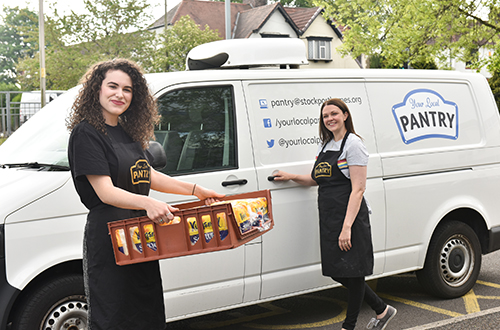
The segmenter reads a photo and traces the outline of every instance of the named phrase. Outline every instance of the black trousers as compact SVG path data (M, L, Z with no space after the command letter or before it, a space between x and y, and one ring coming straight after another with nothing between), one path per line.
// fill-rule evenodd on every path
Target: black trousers
M347 330L354 330L360 310L362 306L363 300L375 311L377 315L383 313L387 306L387 305L366 283L364 277L352 278L332 278L333 280L340 283L348 289L348 304L346 318L342 326Z

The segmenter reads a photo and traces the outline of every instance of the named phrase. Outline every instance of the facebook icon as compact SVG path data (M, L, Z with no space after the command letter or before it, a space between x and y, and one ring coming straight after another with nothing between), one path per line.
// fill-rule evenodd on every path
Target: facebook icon
M267 128L271 128L272 126L271 119L269 118L265 118L263 119L264 125L264 127Z

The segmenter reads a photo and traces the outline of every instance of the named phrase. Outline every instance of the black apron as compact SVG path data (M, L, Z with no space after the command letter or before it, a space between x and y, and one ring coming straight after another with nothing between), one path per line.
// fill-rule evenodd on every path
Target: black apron
M351 181L342 173L337 164L339 158L342 152L349 133L347 132L343 140L339 151L324 151L324 146L317 158L311 176L318 184L318 202L320 225L320 241L322 268L323 275L331 277L360 277L371 275L373 271L373 251L368 210L364 197L359 211L351 229L351 242L352 246L349 251L342 251L339 246L338 239L341 232L351 191Z
M107 222L115 220L120 220L145 215L144 211L125 210L104 204L91 209L87 218L84 241L84 273L87 297L90 305L89 316L89 330L128 330L133 329L142 330L165 330L165 314L162 285L158 261L122 266L116 265L111 241L108 231ZM124 133L120 127L108 127L108 136L111 140L119 165L116 173L112 173L112 180L114 185L131 192L144 195L149 194L150 184L150 168L144 153L139 143L132 141L128 136L128 141L120 138ZM133 171L138 167L149 170L149 175L142 171L140 179L133 179Z

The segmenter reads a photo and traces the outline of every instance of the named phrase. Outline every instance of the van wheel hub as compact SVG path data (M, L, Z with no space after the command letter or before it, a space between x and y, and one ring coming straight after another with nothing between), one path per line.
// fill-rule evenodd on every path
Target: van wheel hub
M46 330L82 330L87 329L88 306L85 301L85 297L73 296L74 297L69 297L55 304L44 319L43 325L41 329Z
M452 286L458 286L468 280L474 267L474 262L473 255L471 252L471 246L467 239L462 236L458 236L451 237L444 245L441 252L440 265L442 279Z
M455 273L459 272L463 267L465 262L464 257L464 253L462 250L458 249L454 249L450 255L450 270Z

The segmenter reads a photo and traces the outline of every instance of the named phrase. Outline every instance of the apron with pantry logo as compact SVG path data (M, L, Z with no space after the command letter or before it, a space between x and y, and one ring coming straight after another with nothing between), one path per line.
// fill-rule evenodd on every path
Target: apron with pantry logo
M320 240L322 271L324 276L335 277L360 277L371 275L373 271L373 251L368 209L364 197L359 211L351 229L351 249L347 251L340 250L338 239L341 232L351 191L351 181L341 171L338 164L339 158L343 151L349 132L346 132L339 151L324 151L324 146L317 158L311 176L318 184L318 202L320 225Z
M84 270L86 282L86 291L90 305L89 316L89 330L128 330L132 329L163 330L165 326L165 315L163 293L159 265L157 261L121 266L116 265L111 241L108 231L107 222L146 215L144 211L122 209L109 205L103 204L92 209L89 213L85 230L84 249ZM150 177L151 171L144 152L139 143L133 141L123 130L120 126L107 126L107 135L110 139L118 161L118 168L111 171L111 178L115 186L136 194L147 195L150 189Z

